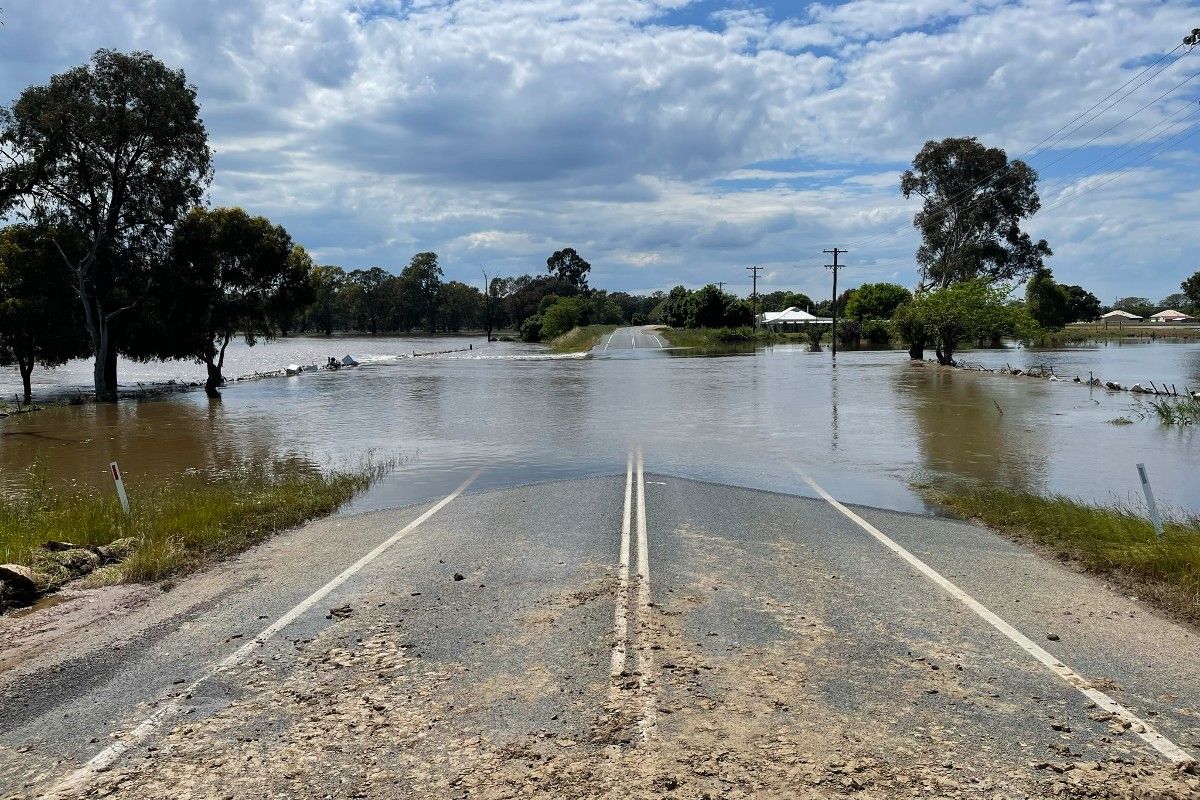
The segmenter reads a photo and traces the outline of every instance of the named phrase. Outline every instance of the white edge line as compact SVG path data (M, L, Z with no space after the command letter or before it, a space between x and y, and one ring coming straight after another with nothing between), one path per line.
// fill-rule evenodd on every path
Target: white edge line
M838 501L795 465L790 465L794 472L831 505L912 566L1037 660L1102 708L1128 723L1131 730L1162 755L1173 762L1187 762L1196 760L1189 753L1176 745L1161 734L1151 725L1117 702L1107 694L1096 688L1084 677L1065 665L1057 658L1016 629L924 562Z
M640 445L637 450L637 523L638 555L638 612L639 628L642 634L639 638L638 659L639 687L642 693L643 709L639 727L644 741L651 739L656 732L656 710L657 704L653 691L653 657L646 640L650 611L650 573L649 566L643 454Z
M431 507L297 605L184 689L174 700L163 706L119 740L114 742L91 758L85 765L69 775L49 792L48 797L54 797L83 788L95 774L109 767L125 753L147 738L168 719L182 710L182 700L214 676L240 663L254 650L290 624L401 539L425 522L464 492L483 470L478 468L450 494Z
M628 634L628 601L630 548L633 464L633 454L631 449L627 455L627 461L618 575L617 600L614 614L615 634L610 666L610 676L615 679L625 670Z

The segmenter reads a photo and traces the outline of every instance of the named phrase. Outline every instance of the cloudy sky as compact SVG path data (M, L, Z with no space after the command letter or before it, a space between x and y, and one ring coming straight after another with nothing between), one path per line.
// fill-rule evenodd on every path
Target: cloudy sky
M1051 265L1059 281L1083 284L1109 303L1117 295L1165 296L1199 266L1200 188L1200 54L1175 47L1200 18L1195 2L1051 0L863 0L785 3L636 0L4 0L0 38L0 102L10 103L24 87L86 60L96 48L145 49L185 71L197 89L217 158L212 203L236 204L281 222L324 263L399 270L417 250L437 250L449 278L480 282L480 265L502 275L541 270L550 251L572 245L593 264L593 285L636 292L721 281L748 293L747 265L763 265L765 287L828 293L823 247L849 247L843 286L878 280L914 283L914 201L900 198L897 177L926 139L969 134L1026 158L1042 174L1043 209L1028 227L1056 250ZM1096 110L1100 116L1047 148L1045 140L1166 54L1166 58Z

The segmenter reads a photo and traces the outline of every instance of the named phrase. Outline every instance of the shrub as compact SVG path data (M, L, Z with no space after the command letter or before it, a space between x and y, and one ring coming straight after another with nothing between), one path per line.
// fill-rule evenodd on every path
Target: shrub
M862 336L869 342L874 345L884 345L890 342L892 334L891 327L887 319L870 319L865 322L862 327Z

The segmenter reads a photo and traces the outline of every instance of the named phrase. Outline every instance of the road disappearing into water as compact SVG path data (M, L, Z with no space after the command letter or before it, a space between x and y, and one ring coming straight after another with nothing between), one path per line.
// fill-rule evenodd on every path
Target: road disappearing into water
M593 349L593 353L611 353L615 351L632 350L652 351L665 349L670 346L653 326L640 326L638 327L622 327L603 337Z
M478 492L476 473L434 504L319 520L172 587L107 590L87 602L111 605L84 628L56 631L53 616L0 659L0 784L11 797L744 797L1111 796L1134 788L1182 798L1200 789L1191 756L1200 750L1200 637L1092 580L969 524L842 505L796 465L782 465L812 497L777 494L663 476L635 442L621 474Z

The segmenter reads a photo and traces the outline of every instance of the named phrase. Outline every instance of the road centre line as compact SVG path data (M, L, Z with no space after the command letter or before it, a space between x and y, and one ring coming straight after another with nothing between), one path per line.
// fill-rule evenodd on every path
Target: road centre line
M649 566L643 454L640 445L637 449L637 526L638 548L638 612L639 628L642 634L639 638L638 657L639 688L642 694L643 712L639 724L643 740L647 741L653 737L656 731L656 714L657 704L653 689L653 656L646 638L649 627L650 605L650 571Z
M625 669L628 635L629 567L630 558L631 516L633 473L633 452L631 447L627 454L627 461L619 564L618 573L617 601L615 607L615 635L610 666L610 675L615 681Z
M1023 634L913 554L834 498L796 465L789 465L794 472L828 503L934 583L965 605L978 616L1101 708L1129 724L1130 729L1164 757L1173 762L1195 761L1194 757L1159 733L1154 727L1117 702L1106 693L1096 688L1084 677L1065 665L1057 658Z
M431 507L290 610L252 639L229 655L181 691L175 699L160 708L126 735L122 740L116 741L99 752L82 767L69 775L49 792L47 797L62 797L84 788L95 774L109 767L128 751L150 736L168 720L182 710L182 698L188 697L211 678L239 664L253 651L289 625L402 539L436 514L465 491L482 472L482 468L476 470L451 493Z

